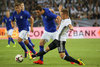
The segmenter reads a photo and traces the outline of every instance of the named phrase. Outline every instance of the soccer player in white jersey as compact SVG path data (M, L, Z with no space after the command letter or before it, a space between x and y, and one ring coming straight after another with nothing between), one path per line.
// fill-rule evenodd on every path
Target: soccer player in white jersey
M65 53L65 49L66 37L66 33L67 35L69 30L73 30L73 26L72 26L70 18L69 18L67 9L62 9L60 13L62 20L58 30L56 34L55 33L56 38L53 42L48 45L45 50L40 52L35 55L32 55L33 58L36 57L40 56L45 54L51 50L56 49L54 48L58 48L59 53L61 58L65 60L70 62L74 62L80 65L86 65L79 59L77 60L71 57L72 56L67 56Z

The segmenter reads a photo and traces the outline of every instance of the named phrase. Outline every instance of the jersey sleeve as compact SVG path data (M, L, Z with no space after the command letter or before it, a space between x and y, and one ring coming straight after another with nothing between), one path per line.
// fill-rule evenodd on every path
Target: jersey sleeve
M57 15L52 13L51 11L48 11L47 16L51 18L56 19L57 17Z
M69 26L67 25L71 24L71 20L67 20L69 21L65 21L64 24L64 25Z
M31 16L29 12L25 12L26 18L30 18Z

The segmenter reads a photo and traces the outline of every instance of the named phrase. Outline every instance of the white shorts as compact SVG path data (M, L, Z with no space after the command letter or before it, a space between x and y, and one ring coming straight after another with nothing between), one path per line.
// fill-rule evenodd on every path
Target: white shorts
M28 32L26 30L22 30L19 34L19 36L22 40L23 38L23 42L24 41L28 39L28 34L27 36Z
M7 31L8 36L9 35L12 35L13 31L13 29L11 29Z
M56 32L51 33L51 32L44 31L44 33L41 38L41 39L45 39L47 42L51 39L55 40L53 39L55 39Z

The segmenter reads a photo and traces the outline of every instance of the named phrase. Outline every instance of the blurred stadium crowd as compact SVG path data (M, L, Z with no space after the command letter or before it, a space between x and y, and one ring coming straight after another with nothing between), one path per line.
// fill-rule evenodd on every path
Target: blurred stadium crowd
M64 7L65 8L69 10L69 15L70 17L73 21L73 25L76 26L92 26L96 27L100 26L100 0L0 0L0 25L2 22L2 20L5 14L5 11L8 9L10 9L11 14L13 13L14 9L14 3L18 1L23 1L25 4L25 10L29 11L32 16L33 16L35 20L34 24L35 22L34 26L36 27L40 27L44 25L43 24L41 17L37 17L34 11L35 6L39 5L38 4L43 6L45 8L50 8L54 9L55 13L58 15L59 15L58 8L61 3ZM77 20L79 21L76 21Z

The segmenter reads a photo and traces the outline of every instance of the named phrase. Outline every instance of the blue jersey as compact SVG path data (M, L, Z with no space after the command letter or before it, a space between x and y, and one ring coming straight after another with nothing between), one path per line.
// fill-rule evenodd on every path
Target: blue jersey
M22 11L18 14L17 14L16 10L13 14L12 21L16 21L19 31L19 32L23 30L29 31L28 30L28 26L27 28L28 22L27 24L27 19L30 18L30 14L24 11Z
M48 32L55 32L56 31L56 27L55 20L57 16L57 15L52 13L48 8L42 8L46 11L45 12L42 16L43 21L45 30Z
M6 24L6 29L8 30L13 29L11 25L11 19L12 19L11 15L8 19L5 15L2 22Z

